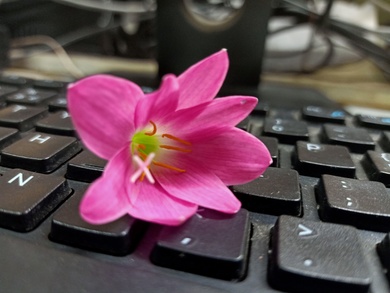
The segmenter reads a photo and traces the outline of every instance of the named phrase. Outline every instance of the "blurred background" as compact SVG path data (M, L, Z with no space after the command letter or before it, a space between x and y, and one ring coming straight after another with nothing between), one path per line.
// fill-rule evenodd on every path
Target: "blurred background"
M390 102L385 101L389 96L390 58L390 0L257 0L261 2L269 2L269 16L266 12L260 17L267 17L267 31L259 30L258 38L265 38L264 51L258 50L262 62L262 80L318 88L342 103L354 102L360 105L390 109ZM135 73L141 77L155 74L158 70L158 46L159 34L157 18L160 2L155 0L0 0L0 68L14 73L67 80L71 80L99 72L113 72L131 77ZM222 30L235 21L235 17L246 4L244 0L183 0L183 7L193 20L208 28ZM362 92L372 92L372 88L376 89L375 96L368 101L367 97L359 97Z

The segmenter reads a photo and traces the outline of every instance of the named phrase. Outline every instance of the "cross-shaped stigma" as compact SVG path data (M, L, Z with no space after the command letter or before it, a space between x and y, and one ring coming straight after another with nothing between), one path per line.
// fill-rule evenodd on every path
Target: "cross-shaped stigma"
M151 152L144 161L137 155L132 156L135 162L136 162L139 168L136 171L131 177L130 180L134 184L138 178L144 173L149 182L153 184L155 183L155 181L148 167L152 162L155 156L155 153Z

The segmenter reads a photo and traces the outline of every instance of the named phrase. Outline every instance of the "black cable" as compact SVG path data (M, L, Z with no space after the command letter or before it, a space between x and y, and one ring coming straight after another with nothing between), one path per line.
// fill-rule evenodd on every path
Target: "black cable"
M348 40L351 45L363 53L375 63L385 74L390 75L390 54L386 50L362 37L364 31L367 32L372 32L370 31L338 20L334 20L328 17L326 27L328 32L334 32ZM282 0L282 3L287 4L286 8L300 16L315 18L316 22L321 19L321 15L318 14L311 11L305 7L289 0ZM390 38L389 34L377 32L375 34L387 40Z

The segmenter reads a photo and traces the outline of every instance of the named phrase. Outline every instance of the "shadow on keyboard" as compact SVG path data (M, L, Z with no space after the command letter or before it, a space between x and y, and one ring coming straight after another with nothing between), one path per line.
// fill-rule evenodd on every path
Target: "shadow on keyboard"
M261 101L250 117L237 125L260 138L267 146L274 160L273 164L262 176L247 184L230 187L244 206L236 215L226 215L201 208L196 215L180 227L166 227L145 223L127 216L109 224L94 226L82 221L78 209L80 200L89 183L101 175L106 162L83 148L78 139L67 112L65 84L57 81L40 81L11 76L1 76L0 81L0 186L1 190L0 201L0 287L2 292L206 292L361 292L384 293L390 291L386 274L390 265L390 200L388 188L390 184L390 117L351 115L340 107L327 107L311 103L306 98L304 107L294 109L278 108Z

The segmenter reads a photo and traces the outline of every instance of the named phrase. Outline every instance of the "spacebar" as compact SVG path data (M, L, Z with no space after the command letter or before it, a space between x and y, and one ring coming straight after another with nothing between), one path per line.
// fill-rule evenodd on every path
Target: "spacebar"
M180 293L184 292L195 293L203 292L212 293L221 293L225 291L175 278L169 277L140 269L121 265L117 266L110 263L99 261L67 252L41 246L5 235L0 235L0 283L2 292L46 293L59 292L65 293L86 292L102 293L111 292L123 292L142 293L149 292Z

